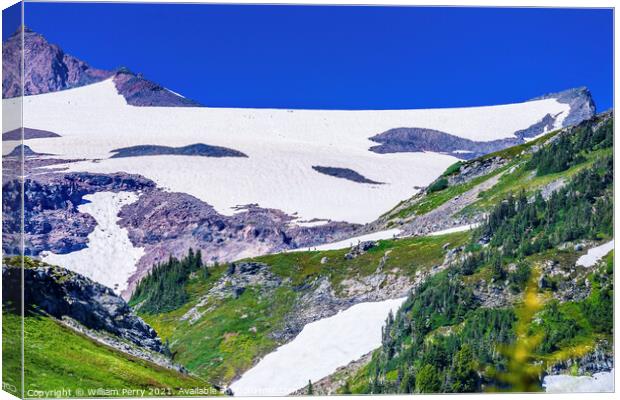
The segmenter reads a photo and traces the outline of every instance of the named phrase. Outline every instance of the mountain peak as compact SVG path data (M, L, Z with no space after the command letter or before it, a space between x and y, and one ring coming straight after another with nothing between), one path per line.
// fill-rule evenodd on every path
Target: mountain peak
M590 118L596 114L596 106L592 97L592 94L586 86L577 87L568 89L558 92L549 93L535 98L531 100L555 99L557 102L568 104L570 107L569 115L564 118L562 125L563 127L573 125Z
M65 53L58 45L49 43L43 35L32 30L26 26L20 26L16 32L3 43L3 98L9 98L22 95L20 70L22 48L21 33L23 29L24 48L26 56L23 95L31 95L48 93L82 86L98 82L113 77L118 93L123 95L130 105L139 106L186 106L197 107L201 104L177 94L154 82L147 80L139 73L134 73L128 68L122 67L114 71L93 68L85 62L71 55Z
M85 62L65 53L59 46L49 43L44 36L32 30L26 26L20 26L16 33L3 43L3 98L10 98L22 95L21 80L22 42L19 34L23 29L23 48L26 55L23 95L31 95L47 93L81 86L97 82L110 77L112 72L91 67Z

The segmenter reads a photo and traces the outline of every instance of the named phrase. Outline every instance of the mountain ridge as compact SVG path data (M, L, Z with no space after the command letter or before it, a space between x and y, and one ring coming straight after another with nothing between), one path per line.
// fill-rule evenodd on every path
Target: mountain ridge
M64 52L58 45L49 43L42 35L24 25L24 51L33 59L26 63L24 95L41 94L78 87L98 82L110 78L114 79L118 92L124 96L130 105L143 106L202 107L200 103L182 96L159 84L145 78L142 74L133 72L124 66L111 70L105 70L92 67L84 61ZM21 95L20 83L21 41L19 36L22 31L22 26L3 43L3 98L11 98ZM525 101L526 102L553 98L562 103L571 104L571 115L563 126L574 124L595 114L596 108L590 92L585 86L544 94Z
M55 92L79 87L103 81L112 78L119 94L123 95L129 105L140 106L183 106L200 107L199 103L185 98L154 82L144 78L141 74L137 74L124 67L120 67L114 70L106 70L94 68L87 63L65 52L60 46L48 42L44 36L25 26L20 28L2 44L3 58L3 78L2 91L3 99L16 97L22 95L21 81L22 43L22 31L23 33L23 49L26 56L25 63L23 95L27 96Z

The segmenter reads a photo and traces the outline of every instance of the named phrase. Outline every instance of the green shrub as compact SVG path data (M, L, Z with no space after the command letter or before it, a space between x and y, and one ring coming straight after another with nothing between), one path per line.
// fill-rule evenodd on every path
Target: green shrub
M445 178L440 178L434 182L430 185L427 191L429 193L440 191L447 188L448 186L448 180Z
M446 170L442 175L443 176L449 176L454 174L458 172L463 164L462 161L459 161L449 166Z

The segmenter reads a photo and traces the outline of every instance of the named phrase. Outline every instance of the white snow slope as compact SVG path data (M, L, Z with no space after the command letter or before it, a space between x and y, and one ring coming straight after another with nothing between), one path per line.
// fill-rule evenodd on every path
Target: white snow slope
M600 259L606 255L612 250L614 249L614 241L612 240L604 244L593 248L588 249L587 254L583 255L577 260L576 265L587 267L591 267L597 264Z
M275 351L269 354L256 365L230 386L236 396L268 395L275 396L286 395L307 385L309 380L314 382L334 372L338 368L381 346L381 329L390 310L395 312L406 298L401 298L379 302L360 303L331 317L316 321L305 326L298 336L292 341L280 347Z
M120 293L127 288L127 280L135 271L137 261L144 255L144 249L134 247L129 238L127 230L118 225L118 214L122 206L136 202L139 196L131 192L100 192L83 197L90 202L78 206L78 211L89 214L98 222L93 232L89 234L87 248L66 254L58 254L47 252L41 254L43 261L51 264L60 265L113 289L116 293Z
M320 251L344 249L349 248L363 241L371 241L392 239L400 234L402 230L396 229L388 229L390 230L381 231L358 236L352 237L341 241L329 243L317 246L296 249L287 251L289 252L312 251Z
M455 227L449 228L443 230L430 233L429 236L436 236L448 234L453 233L466 231L474 229L479 226L478 222L473 224L463 225Z
M414 194L413 186L426 186L457 159L451 156L433 153L378 154L367 150L374 144L368 138L392 128L401 127L431 128L474 140L489 140L513 136L514 131L526 128L539 121L547 114L561 114L558 123L568 114L569 106L550 99L487 107L419 110L349 111L164 107L129 107L110 79L99 83L74 89L24 98L24 126L58 133L63 137L27 140L27 144L36 152L54 154L66 158L103 159L99 162L89 161L71 164L69 169L76 171L137 173L154 180L160 187L191 194L214 206L221 213L231 215L234 206L255 203L263 207L279 209L307 220L317 218L362 223L371 221L400 201ZM143 144L182 146L196 143L223 146L244 152L250 158L216 158L181 156L154 156L108 159L112 149ZM348 168L384 185L363 184L325 175L313 170L312 165ZM5 131L17 128L6 124Z
M614 392L614 369L610 370L612 371L596 373L591 376L552 375L549 375L544 378L543 385L547 393L587 393L610 392Z

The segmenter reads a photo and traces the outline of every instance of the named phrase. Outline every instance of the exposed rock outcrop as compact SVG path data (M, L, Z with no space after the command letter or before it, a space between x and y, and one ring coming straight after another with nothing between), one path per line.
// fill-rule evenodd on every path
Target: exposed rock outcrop
M47 138L60 137L60 135L56 133L50 131L28 128L23 128L23 139L25 140L41 138ZM16 129L11 131L3 133L2 136L2 141L18 141L22 140L22 129Z
M364 241L352 247L349 252L346 253L344 257L346 259L353 259L365 253L369 250L378 245L379 244L375 241Z
M171 193L158 190L152 190L142 194L138 201L123 208L120 214L120 224L128 229L130 238L134 245L145 248L146 255L140 260L137 273L130 280L130 291L140 278L146 274L155 263L165 260L171 255L181 257L185 255L189 247L202 250L203 254L209 254L208 262L226 262L278 251L313 246L353 235L359 226L341 222L330 222L316 226L298 226L292 223L296 218L278 210L261 208L255 205L250 205L238 208L238 212L230 216L220 214L212 206L190 195L182 193Z
M515 134L518 138L523 139L532 138L544 133L552 131L554 127L559 114L553 116L550 114L546 114L541 120L533 124L529 127L525 129L516 131Z
M95 222L91 215L78 212L77 207L84 202L83 196L100 191L136 191L154 187L153 182L139 176L119 173L107 175L84 173L72 173L70 174L52 174L38 175L33 179L25 179L24 184L24 235L26 255L38 255L41 251L48 250L57 253L65 253L81 249L86 246L86 238L94 228ZM3 235L21 230L20 214L11 211L21 209L20 183L16 180L11 180L3 185L3 218ZM12 246L17 245L10 241L3 241L4 254L20 254L20 249Z
M140 106L196 107L201 104L184 97L154 82L147 80L140 74L136 74L123 67L115 71L93 68L85 62L71 55L67 54L58 46L50 43L40 34L33 31L26 27L22 30L21 26L16 32L3 43L3 98L10 98L22 95L26 96L54 92L78 87L103 81L112 77L119 94L123 95L129 105ZM21 88L22 38L23 36L25 60L24 83L23 94Z
M487 175L506 165L507 160L497 156L493 157L481 158L466 163L462 163L458 171L447 176L449 186L466 183L472 181L472 180L481 176Z
M561 103L569 104L570 108L570 112L562 122L562 127L565 127L575 125L596 115L596 107L590 92L585 86L554 93L550 93L533 99L531 100L536 100L552 98Z
M380 144L370 148L369 150L378 153L417 152L429 151L448 154L461 159L471 159L522 143L529 139L553 130L556 126L561 113L553 115L547 114L540 120L528 127L514 132L514 136L490 141L476 141L460 137L449 133L431 129L416 127L402 127L392 129L369 138L371 140ZM537 97L531 100L554 99L561 103L569 104L570 110L561 121L561 128L577 124L594 116L596 109L590 93L587 88L581 87Z
M41 35L25 27L23 31L23 36L25 60L24 82L23 95L31 95L47 93L81 86L97 82L111 77L114 72L92 68L86 63L66 53L58 46L50 43ZM21 82L22 27L3 43L3 98L9 98L22 95Z
M427 151L448 154L461 159L471 159L521 143L521 140L514 138L509 138L490 141L486 142L470 140L447 133L431 129L412 127L402 127L389 130L369 138L371 140L380 144L372 147L368 150L378 153L421 152Z
M404 297L419 288L422 283L432 276L444 270L454 263L460 256L462 249L458 248L447 249L442 264L425 270L418 270L412 279L403 275L398 268L387 271L382 270L386 259L389 255L389 251L384 254L374 273L364 277L353 277L342 281L338 291L334 288L327 277L313 279L300 287L301 294L294 307L287 317L283 328L273 333L272 337L281 343L289 342L309 323L331 316L356 304L364 302L375 302Z
M140 74L136 74L125 68L121 68L114 76L114 81L116 88L120 94L124 96L128 104L134 106L145 106L154 107L158 106L173 107L198 107L201 105L195 101L186 98L156 83L146 79Z
M313 391L313 395L326 396L338 394L338 390L344 386L347 380L355 375L358 370L365 366L371 361L373 352L369 352L360 358L351 362L345 366L337 368L335 372L315 382L312 382ZM303 387L290 394L294 396L303 396L308 395L307 391L307 387Z
M141 319L133 314L128 305L110 289L85 277L62 268L28 260L24 268L3 264L3 284L5 288L10 287L20 288L22 270L23 274L24 307L28 312L37 313L43 313L59 319L69 317L85 327L97 331L104 331L149 350L161 353L165 350L155 331ZM3 304L19 304L21 300L14 297L22 295L20 290L3 290Z
M565 374L588 375L600 372L607 372L614 368L614 364L613 347L606 341L601 341L596 344L592 350L583 356L568 359L552 365L548 366L545 372L550 375Z
M358 183L373 184L383 184L382 182L378 182L367 178L359 173L351 169L347 168L334 167L324 166L312 166L313 170L326 175L344 179L354 182Z
M139 201L122 208L120 225L128 229L131 241L136 246L145 247L145 256L140 260L136 274L132 277L128 295L138 279L145 275L153 265L166 259L170 256L183 257L189 247L203 250L203 254L209 254L209 262L223 262L277 251L311 246L353 235L358 226L342 222L331 221L315 226L299 226L293 223L296 218L278 210L266 209L253 205L238 208L238 212L230 216L219 214L213 207L194 197L183 193L171 193L156 189L154 182L140 176L120 173L106 175L86 173L38 173L25 180L24 187L25 255L36 255L45 250L60 254L84 249L87 245L87 237L93 230L96 222L90 215L77 211L85 195L103 191L127 191L140 192ZM4 236L3 247L6 254L20 254L20 240L14 240L15 233L20 231L21 187L16 179L5 182L3 189Z
M177 147L154 145L141 145L117 149L110 151L115 154L110 157L112 158L133 157L143 156L166 155L203 156L201 157L242 157L247 158L247 155L239 151L225 147L208 145L206 144L199 143L186 146Z
M242 295L248 288L253 287L266 294L279 287L284 283L290 283L290 280L284 281L279 277L271 272L271 267L267 264L256 262L239 262L230 264L226 272L194 306L183 315L179 320L188 320L190 324L200 319L203 315L205 311L200 310L210 301L231 298L235 299Z

